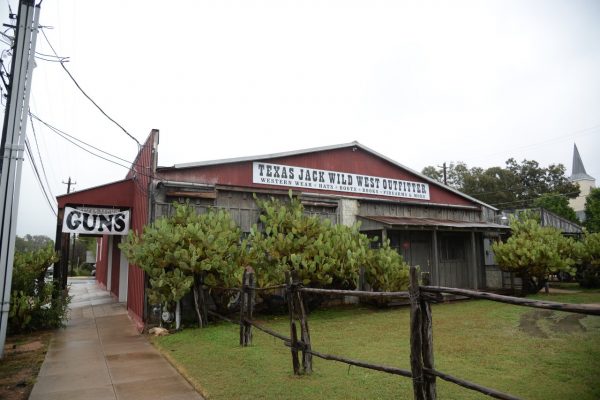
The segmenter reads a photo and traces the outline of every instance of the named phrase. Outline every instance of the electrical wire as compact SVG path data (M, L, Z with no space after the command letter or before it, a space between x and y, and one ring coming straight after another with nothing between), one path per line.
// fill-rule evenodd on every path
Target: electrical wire
M55 197L51 189L44 165L41 154L38 141L33 119L30 111L29 115L31 127L39 159L41 167L45 180L48 189L52 198L56 198Z
M527 149L532 148L545 146L549 144L556 143L576 137L586 136L595 133L600 129L600 124L592 126L574 131L568 134L558 136L542 141L530 144L519 146L512 147L508 150L485 154L475 156L474 159L482 159L497 155L504 154L510 151Z
M541 197L541 195L536 198L525 199L521 200L516 200L508 202L502 202L493 204L491 204L495 206L502 205L518 204L522 203L531 202L535 200L540 197ZM546 193L545 195L549 197L564 197L568 199L569 197L567 196L577 194L580 192L571 192L567 193Z
M54 215L57 216L57 213L54 208L55 206L51 200L43 184L34 158L32 153L30 144L28 139L26 137L25 142L25 147L29 157L30 162L32 166L36 179L44 196Z
M141 193L147 194L149 193L147 189L141 186L138 175L151 179L155 179L155 176L135 169L138 165L132 162L131 166L125 165L96 153L92 151L80 144L81 143L116 159L129 163L130 162L105 151L99 149L57 128L47 123L35 115L30 112L30 116L43 124L60 137L88 153L96 157L126 169L135 174L132 178L138 189Z
M64 135L59 131L54 129L48 124L48 128L60 137L74 145L79 148L92 155L103 160L111 163L131 171L133 167L130 167L109 159L90 150L77 143L77 142ZM149 192L142 187L137 181L137 177L132 178L134 182L138 187L138 188L142 193L146 194ZM141 175L144 175L151 178L151 175L147 175L140 172L137 172Z
M130 161L103 150L88 143L75 137L75 136L69 134L64 131L59 129L43 120L36 115L30 112L30 117L32 117L50 129L56 132L57 130L61 134L66 136L93 149L116 159L124 162L129 164Z
M138 146L138 149L142 147L141 143L120 124L108 115L82 88L77 81L66 67L61 60L60 64L63 69L67 74L78 89L103 115L116 125L128 136L135 141ZM44 29L40 29L40 30L55 56L59 59L61 58L56 51L49 40L45 33Z
M71 143L77 147L94 156L101 159L127 169L128 169L129 171L130 167L119 163L115 161L98 154L84 147L68 137L62 134L60 131L56 130L49 125L47 125L50 129L52 131L62 138Z
M35 59L48 62L60 63L67 62L67 61L60 59L48 59L41 56L36 55L35 58Z

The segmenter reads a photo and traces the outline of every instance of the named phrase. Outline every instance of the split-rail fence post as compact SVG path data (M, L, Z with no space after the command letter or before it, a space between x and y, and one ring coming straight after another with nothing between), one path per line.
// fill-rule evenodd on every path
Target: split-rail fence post
M292 359L293 369L295 375L300 375L300 365L298 355L298 350L297 329L294 316L294 300L296 288L293 283L290 272L285 271L286 294L286 298L288 303L288 307L290 319L290 339L291 337L290 347Z
M424 367L433 370L434 366L433 335L432 328L432 315L430 303L427 299L421 296L420 303L422 318L422 359ZM426 399L431 400L435 400L437 397L436 384L436 377L425 373L424 378L424 388ZM422 281L424 286L430 286L430 275L427 271L422 274Z
M255 279L254 272L251 267L247 267L244 271L242 281L242 285L240 293L240 345L244 347L252 344L252 325L247 321L253 319L253 308L255 300Z
M308 374L312 373L312 365L311 342L306 307L301 292L296 289L294 296L293 295L295 303L294 308L297 312L297 316L300 318L300 327L302 346L302 364L304 372ZM293 284L296 288L300 287L301 283L298 277L297 271L293 270L291 273Z
M417 271L417 267L411 266L409 272L410 323L410 359L414 397L415 400L425 400L423 363L422 350L422 316L420 300L420 292Z
M312 360L310 334L309 329L306 308L303 300L302 293L298 290L301 286L297 271L293 270L290 273L286 273L286 292L290 314L290 344L292 357L292 361L295 374L300 374L298 355L298 348L302 353L302 366L303 372L308 374L312 372ZM297 338L297 327L296 322L299 322L300 332L300 342Z

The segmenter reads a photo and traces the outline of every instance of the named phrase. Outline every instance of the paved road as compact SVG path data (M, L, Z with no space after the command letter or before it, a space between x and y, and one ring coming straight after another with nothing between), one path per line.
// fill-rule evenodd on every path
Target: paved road
M70 309L71 316L67 328L57 331L52 338L49 349L29 400L77 399L96 400L105 400L164 399L168 400L203 399L192 387L135 328L123 305L115 302L107 292L99 289L93 280L72 280L70 293L74 296Z

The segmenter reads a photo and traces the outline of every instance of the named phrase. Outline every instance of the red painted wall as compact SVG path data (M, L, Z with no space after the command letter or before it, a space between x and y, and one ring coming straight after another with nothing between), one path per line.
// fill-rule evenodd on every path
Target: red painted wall
M270 163L335 171L374 176L425 183L429 184L430 194L430 200L406 199L366 194L361 194L356 196L402 201L470 206L479 206L478 204L470 201L450 191L426 181L416 175L393 164L363 149L353 146L344 148L264 160L263 161ZM280 186L256 184L252 183L252 162L240 162L236 163L201 167L195 167L182 169L162 168L158 171L159 178L178 181L238 186L253 188L264 188L280 190L287 190L287 187ZM300 189L304 192L336 194L351 197L353 193L337 192L309 189Z
M57 197L58 207L63 208L68 204L102 207L132 207L132 203L134 184L133 180L129 179L75 192Z
M132 204L131 229L139 234L143 232L143 228L149 221L149 187L153 176L156 154L156 147L158 144L158 130L152 130L139 152L127 177L133 179L134 183L131 200ZM145 278L143 270L136 266L130 264L128 274L128 283L127 306L129 313L136 322L139 329L143 328L144 309L145 297Z

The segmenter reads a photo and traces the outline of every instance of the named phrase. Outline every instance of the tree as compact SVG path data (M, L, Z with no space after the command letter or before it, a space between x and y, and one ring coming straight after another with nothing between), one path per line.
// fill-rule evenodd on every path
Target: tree
M23 237L16 236L15 241L15 252L18 253L18 252L22 253L34 251L39 250L46 248L48 244L53 243L52 239L44 235L33 235L27 234Z
M277 284L282 282L286 271L295 270L304 284L312 286L345 287L356 287L360 268L365 266L365 275L371 285L378 290L392 290L407 287L408 268L401 256L386 243L379 249L371 249L372 240L359 232L359 226L332 225L329 220L321 221L318 217L305 215L300 200L290 195L289 202L282 202L276 199L265 200L255 199L261 210L260 220L263 229L253 228L249 238L250 249L254 253L253 259L259 285Z
M456 189L462 189L465 177L469 172L467 165L462 162L452 162L447 165L446 174L446 184ZM426 166L422 171L423 174L441 183L444 183L444 178L443 167Z
M421 172L424 175L437 181L441 183L444 183L443 176L443 170L435 167L433 166L425 166Z
M141 267L149 275L151 287L149 293L150 301L156 304L167 305L176 303L192 288L194 293L195 307L199 325L204 326L207 320L206 307L201 286L205 283L211 285L238 286L241 281L242 270L239 265L240 248L239 243L241 233L227 212L220 210L211 209L206 213L198 215L189 204L181 205L175 204L175 214L171 217L158 219L153 225L146 226L142 235L130 234L127 241L119 245L131 262Z
M485 170L478 168L472 168L465 174L463 187L460 189L466 193L486 203L496 205L501 208L508 206L514 206L517 199L516 195L518 184L518 180L512 172L506 169L499 167L492 167Z
M569 204L568 199L564 196L560 194L556 193L546 193L534 200L533 205L535 207L541 207L550 211L564 218L576 223L580 223L573 208Z
M559 230L551 227L542 227L535 219L525 218L521 220L514 218L511 222L512 235L505 243L499 242L493 245L496 260L499 266L504 270L518 273L522 279L524 293L537 293L544 285L550 275L562 270L569 273L575 272L572 267L576 262L576 244L573 239L562 236Z
M586 219L584 224L589 231L594 232L600 232L600 188L593 188L590 192L586 199L585 208L584 207Z
M524 208L531 207L535 199L546 193L556 193L568 198L576 198L579 193L579 187L568 180L565 174L566 168L561 164L553 164L545 168L540 166L537 161L524 159L520 164L515 159L511 158L505 162L505 167L492 167L486 169L475 167L469 169L466 164L459 162L455 164L451 163L448 169L448 185L457 189L484 202L500 208ZM428 166L422 170L425 175L442 182L443 173L439 167Z
M546 193L557 193L569 198L576 198L580 192L579 185L569 181L565 175L566 169L563 164L551 164L546 168L540 167L538 161L524 159L520 164L511 157L506 163L506 169L512 172L516 176L518 183L516 197L521 202L525 204L520 207L530 207L533 201L540 196Z

